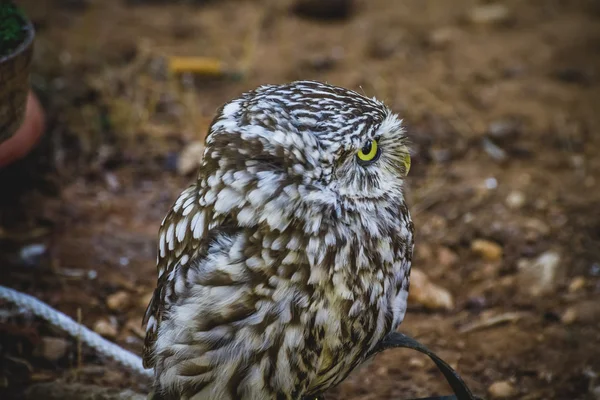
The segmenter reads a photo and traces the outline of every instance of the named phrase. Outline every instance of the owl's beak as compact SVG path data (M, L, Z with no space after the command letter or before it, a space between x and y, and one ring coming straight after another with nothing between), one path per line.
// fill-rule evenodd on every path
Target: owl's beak
M411 166L411 159L410 154L406 153L405 154L403 157L403 161L402 159L405 169L405 176L407 176L410 170Z

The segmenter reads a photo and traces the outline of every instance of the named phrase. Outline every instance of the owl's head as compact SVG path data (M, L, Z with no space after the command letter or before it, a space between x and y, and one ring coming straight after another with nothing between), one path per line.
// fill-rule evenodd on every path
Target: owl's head
M292 203L300 203L335 215L374 203L404 203L402 191L403 182L410 168L410 157L401 120L379 101L365 97L356 92L330 85L311 81L299 81L284 85L266 85L245 94L221 108L211 126L205 153L201 184L228 188L239 202L238 210L248 209L269 218L269 212L278 214Z

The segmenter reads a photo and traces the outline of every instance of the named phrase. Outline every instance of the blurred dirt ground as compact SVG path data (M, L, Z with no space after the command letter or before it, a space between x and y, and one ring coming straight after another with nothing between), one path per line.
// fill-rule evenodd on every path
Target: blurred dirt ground
M428 287L415 281L410 308L401 330L421 340L454 366L477 394L525 399L600 399L600 134L600 2L592 0L509 0L490 3L465 0L363 0L340 19L318 20L290 11L290 2L240 0L183 2L107 0L21 0L38 31L33 84L48 111L48 135L28 159L0 172L0 283L26 292L77 318L126 348L139 353L142 343L141 317L155 283L155 245L157 229L172 201L194 176L178 171L195 141L202 140L215 110L224 102L260 84L311 78L351 88L383 100L405 119L414 150L408 193L417 230L415 268L437 286ZM54 379L147 390L131 376L35 318L3 305L0 311L0 398L10 398L29 385ZM331 399L398 399L451 392L432 363L416 352L399 350L382 354L330 394ZM169 76L168 59L175 56L218 57L234 74L221 77Z

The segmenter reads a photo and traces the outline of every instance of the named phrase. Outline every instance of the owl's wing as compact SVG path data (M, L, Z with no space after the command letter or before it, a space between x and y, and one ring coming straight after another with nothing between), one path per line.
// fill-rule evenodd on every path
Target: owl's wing
M143 353L143 362L145 369L154 367L153 348L156 340L159 327L170 306L175 300L175 286L184 284L184 280L192 258L197 253L198 249L206 240L208 233L207 227L212 216L200 204L200 195L196 185L192 185L182 192L163 221L159 230L157 263L158 277L157 286L150 301L144 316L143 322L146 326L146 334Z

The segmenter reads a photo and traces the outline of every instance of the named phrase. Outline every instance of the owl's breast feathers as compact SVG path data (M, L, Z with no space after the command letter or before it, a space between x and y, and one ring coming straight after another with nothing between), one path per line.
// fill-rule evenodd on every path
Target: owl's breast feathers
M376 234L360 237L349 227L358 224L361 216L349 214L341 225L329 224L327 229L308 235L309 221L297 221L282 232L270 230L258 217L255 224L240 227L232 211L227 218L201 206L202 190L193 185L181 194L160 228L158 259L158 285L146 313L147 331L144 353L144 366L154 368L159 385L168 389L180 387L190 395L207 388L220 387L222 398L237 398L238 386L245 382L249 394L256 387L289 393L316 394L342 381L377 343L400 323L405 313L412 246L412 221L404 211L400 224L383 224ZM391 218L382 207L380 219ZM256 372L247 360L254 360Z

